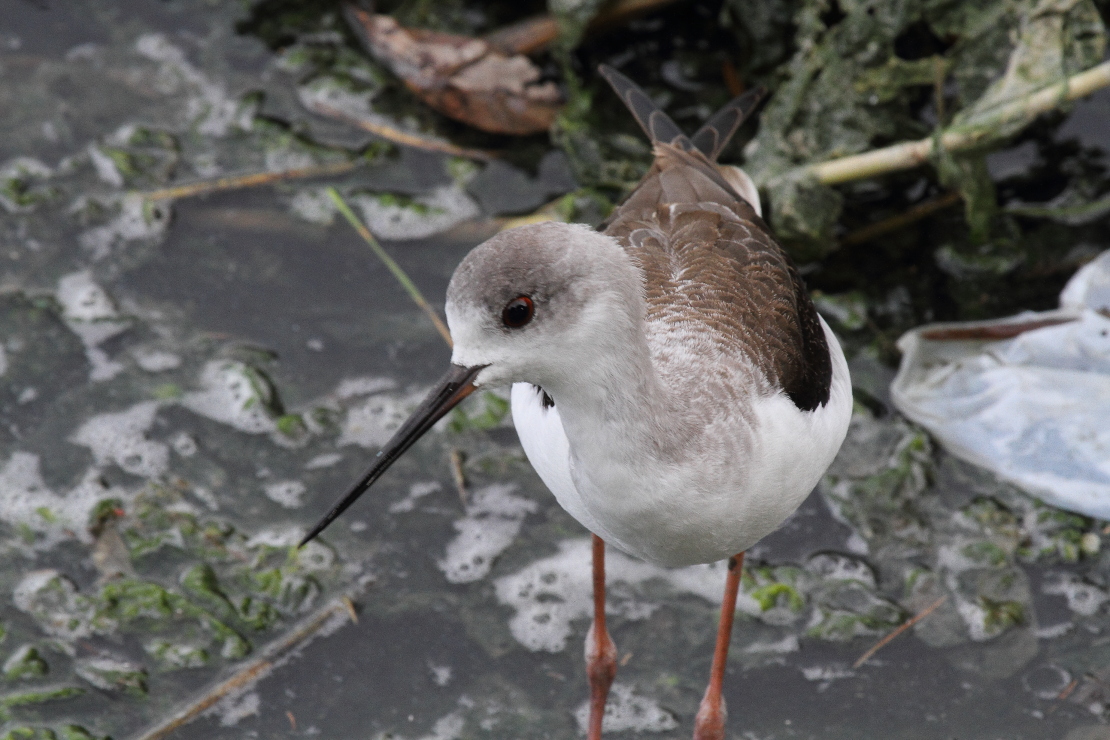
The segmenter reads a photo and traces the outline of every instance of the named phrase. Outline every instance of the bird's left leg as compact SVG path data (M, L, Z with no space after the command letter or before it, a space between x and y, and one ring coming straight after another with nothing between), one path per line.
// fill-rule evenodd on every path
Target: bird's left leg
M728 560L728 572L722 605L715 650L712 664L710 680L695 720L694 740L724 740L726 712L725 703L721 694L742 568L744 553L742 552Z
M585 651L590 694L588 740L601 740L602 720L607 697L617 669L616 648L606 628L605 613L605 571L604 566L605 542L594 534L592 540L594 619L587 637Z

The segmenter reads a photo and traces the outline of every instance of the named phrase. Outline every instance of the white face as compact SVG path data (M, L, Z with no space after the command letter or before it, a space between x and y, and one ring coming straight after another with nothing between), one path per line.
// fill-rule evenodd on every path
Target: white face
M632 329L634 318L642 315L642 281L638 271L615 241L583 226L546 222L502 233L474 249L457 268L448 290L446 312L454 343L452 363L464 367L487 365L476 378L477 385L494 385L523 381L553 388L590 365L615 334L624 335Z

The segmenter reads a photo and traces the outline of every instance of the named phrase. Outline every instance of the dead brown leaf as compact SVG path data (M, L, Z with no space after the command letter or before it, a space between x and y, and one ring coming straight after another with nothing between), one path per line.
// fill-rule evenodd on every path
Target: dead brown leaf
M540 71L526 56L502 53L485 40L421 29L404 28L389 16L369 13L353 6L347 6L346 14L356 33L373 56L388 66L428 106L454 119L490 133L525 135L547 131L563 104L563 97L554 82L539 82Z

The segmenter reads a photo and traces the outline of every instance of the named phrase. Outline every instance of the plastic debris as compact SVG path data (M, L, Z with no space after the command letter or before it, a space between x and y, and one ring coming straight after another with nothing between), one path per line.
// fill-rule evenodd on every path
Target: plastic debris
M1106 252L1076 273L1060 295L1060 310L1024 313L995 321L927 325L907 333L897 343L904 357L890 392L897 409L930 431L952 454L988 469L1052 505L1102 519L1110 519L1110 430L1105 421L1110 415L1110 252Z

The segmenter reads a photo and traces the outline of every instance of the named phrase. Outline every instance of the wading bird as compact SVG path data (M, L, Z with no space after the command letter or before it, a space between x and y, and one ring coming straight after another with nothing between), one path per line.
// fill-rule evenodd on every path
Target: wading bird
M717 156L762 95L757 90L733 100L690 138L631 81L604 65L600 70L652 140L655 162L637 187L598 231L578 224L540 223L505 231L473 249L455 271L447 292L446 313L454 344L450 370L377 456L375 465L305 538L306 543L338 516L426 431L476 388L511 384L512 416L524 450L540 477L567 511L593 533L594 620L587 637L587 672L590 689L589 739L600 739L604 706L616 669L616 650L605 626L604 543L664 567L729 560L710 681L695 720L695 740L723 740L725 715L721 691L744 551L778 527L808 495L836 454L846 434L852 403L847 365L837 339L817 313L797 271L760 216L758 193L742 169L715 164Z

